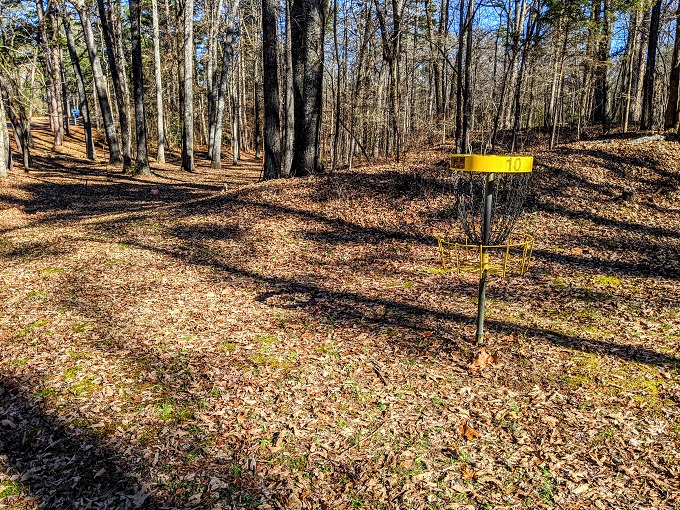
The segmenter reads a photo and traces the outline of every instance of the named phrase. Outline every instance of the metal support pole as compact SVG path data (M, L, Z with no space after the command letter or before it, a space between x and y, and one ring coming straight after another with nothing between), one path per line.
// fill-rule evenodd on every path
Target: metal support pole
M480 248L480 254L482 265L482 273L480 278L478 296L478 304L477 325L476 340L478 344L483 343L484 316L485 308L485 299L488 257L486 246L489 245L490 237L490 225L492 212L493 202L494 173L492 172L487 174L485 188L484 213L482 228L482 245Z

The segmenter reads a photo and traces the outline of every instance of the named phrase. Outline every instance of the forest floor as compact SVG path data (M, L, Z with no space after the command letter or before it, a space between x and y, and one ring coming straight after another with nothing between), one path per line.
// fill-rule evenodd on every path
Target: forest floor
M448 175L446 151L433 149L410 154L402 164L377 164L310 178L260 183L257 163L215 172L202 165L189 175L168 164L149 178L132 177L84 160L77 135L64 149L53 150L45 133L36 128L35 169L26 175L18 166L0 186L0 508L274 508L299 509L580 508L671 509L680 507L680 145L674 142L629 143L627 139L566 144L552 151L536 150L534 174L519 227L537 238L531 269L524 277L489 280L486 349L495 356L484 360L474 340L477 278L442 272L435 237L451 229L451 199L436 186ZM625 186L635 189L632 200L621 199Z

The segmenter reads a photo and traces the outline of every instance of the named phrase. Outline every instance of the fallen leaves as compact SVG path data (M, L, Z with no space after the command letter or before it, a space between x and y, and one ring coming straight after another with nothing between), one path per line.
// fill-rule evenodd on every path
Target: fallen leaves
M594 507L597 493L623 507L659 505L680 473L676 438L678 375L671 370L678 357L677 280L663 276L678 269L678 239L672 192L649 195L642 185L631 204L611 200L630 179L622 177L596 154L574 153L541 153L529 199L535 211L520 220L538 238L534 270L514 281L490 280L487 347L479 350L471 343L475 280L427 271L437 263L431 240L452 221L443 214L451 197L422 188L425 176L436 180L439 151L421 153L402 168L375 165L323 176L227 188L207 171L181 177L163 170L148 183L91 181L86 190L69 188L69 174L54 169L15 179L3 194L24 206L0 210L2 270L0 274L0 369L11 378L0 382L0 439L17 438L0 457L0 481L24 477L28 486L78 499L76 477L126 497L108 507L131 507L135 497L149 507L225 508L256 500L262 509L281 507L375 507L388 500L390 507L446 508L459 499L485 499L491 507L514 506ZM679 159L675 143L660 157L646 150L645 176L655 192L661 185L654 172L677 172L665 162ZM144 493L129 484L119 471L147 485ZM10 388L22 388L27 398L5 397ZM22 496L17 508L35 508ZM149 186L162 190L151 202ZM34 402L49 415L42 422ZM53 456L60 441L69 447Z
M497 352L493 354L489 353L486 347L482 347L480 351L475 358L473 362L469 367L469 371L472 373L478 372L485 368L490 364L497 364L499 359Z
M480 437L479 433L469 425L467 420L465 420L458 425L457 429L460 435L470 441Z

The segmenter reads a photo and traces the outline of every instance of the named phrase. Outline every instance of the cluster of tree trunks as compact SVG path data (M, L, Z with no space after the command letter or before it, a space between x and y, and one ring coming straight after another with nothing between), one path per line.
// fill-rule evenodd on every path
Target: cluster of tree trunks
M507 0L489 5L471 0L425 0L413 3L402 0L374 0L352 3L324 0L264 0L260 3L241 3L228 0L173 0L129 1L129 12L119 0L34 0L33 35L26 40L22 58L8 51L0 55L0 87L4 113L13 125L14 142L25 168L30 168L30 120L38 106L47 112L56 147L69 135L68 115L72 106L81 112L87 159L96 159L94 126L103 126L110 163L131 172L149 173L148 139L156 143L156 162L164 163L168 149L181 148L181 168L194 171L196 144L205 144L212 168L221 168L225 137L231 142L232 164L237 165L245 149L263 157L263 179L303 176L324 171L326 161L332 171L361 157L368 160L385 155L399 160L403 151L421 142L453 139L458 152L520 150L530 128L547 131L551 147L558 143L562 126L575 125L579 137L587 125L600 124L603 134L620 125L624 132L639 122L640 129L678 130L680 103L680 6L669 7L660 1L625 6L611 0L558 3L541 0ZM0 5L1 38L9 37L11 20L6 14L22 7ZM627 28L625 46L612 56L614 26ZM9 137L0 132L1 172L8 168ZM669 40L673 45L669 67L656 65L662 52L670 52ZM14 58L25 59L29 73L14 71ZM143 58L144 38L150 39L153 54ZM489 31L489 12L497 15L498 27ZM677 22L672 33L665 29L671 17ZM10 48L15 36L2 43Z

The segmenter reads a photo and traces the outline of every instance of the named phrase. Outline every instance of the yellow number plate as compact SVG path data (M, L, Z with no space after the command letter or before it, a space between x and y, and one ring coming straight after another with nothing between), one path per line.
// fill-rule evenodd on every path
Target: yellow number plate
M489 173L493 172L500 173L527 173L532 171L533 163L533 156L525 156L495 155L491 156L462 154L460 155L450 155L450 170L474 172L484 172Z

